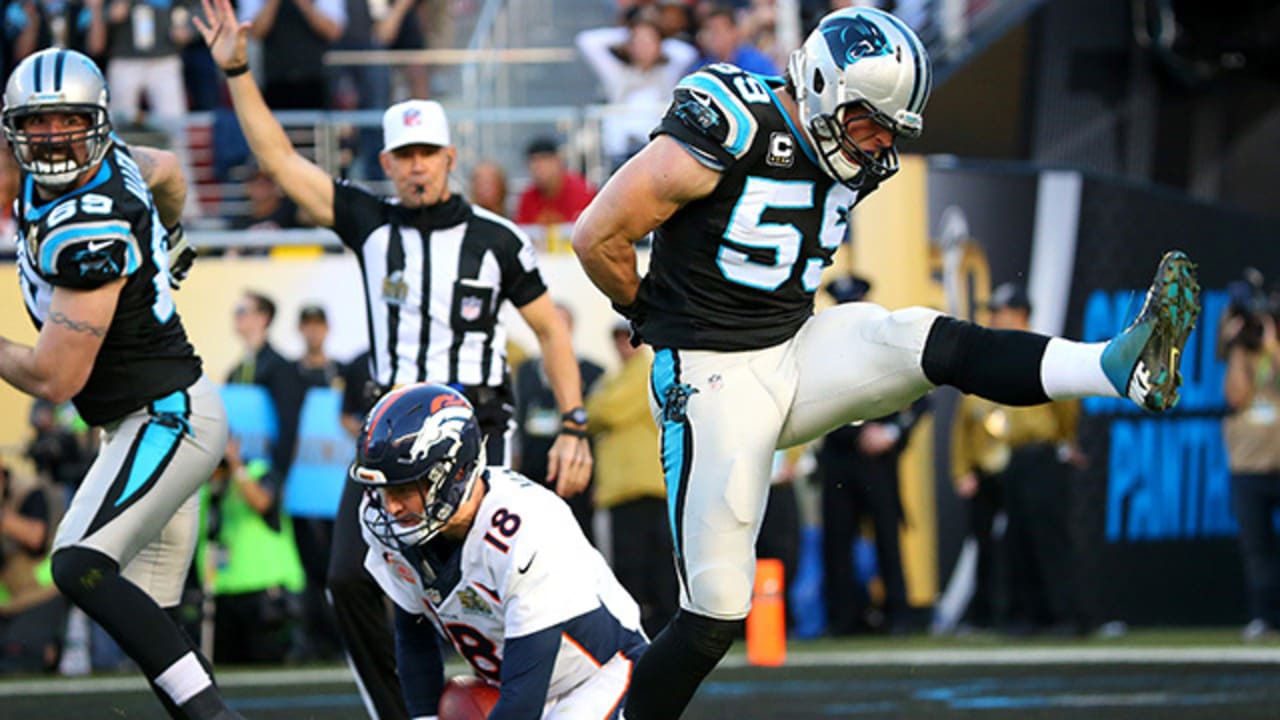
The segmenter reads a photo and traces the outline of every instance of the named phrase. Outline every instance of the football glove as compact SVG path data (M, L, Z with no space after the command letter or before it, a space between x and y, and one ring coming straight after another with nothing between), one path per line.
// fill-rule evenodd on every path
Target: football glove
M197 254L187 241L184 229L180 222L167 229L169 277L171 287L176 290L180 288L180 284L187 276L193 264Z

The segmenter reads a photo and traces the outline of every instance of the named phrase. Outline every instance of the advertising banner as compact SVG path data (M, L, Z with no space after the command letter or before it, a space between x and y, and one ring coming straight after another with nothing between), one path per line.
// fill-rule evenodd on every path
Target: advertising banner
M1199 265L1204 310L1182 358L1182 402L1171 412L1154 416L1121 399L1085 399L1079 437L1089 467L1074 471L1069 516L1075 549L1076 600L1084 618L1095 623L1116 619L1136 624L1242 624L1246 621L1241 570L1222 433L1224 365L1217 353L1217 332L1227 304L1225 287L1248 267L1280 269L1280 226L1193 201L1180 193L1067 171L935 163L929 171L930 230L936 253L935 269L951 312L983 321L986 293L1003 281L1025 282L1033 301L1032 329L1087 341L1104 341L1116 335L1138 312L1161 255L1169 249L1182 249ZM967 529L964 507L950 487L950 417L956 393L939 392L937 441L940 575L946 577L955 562Z

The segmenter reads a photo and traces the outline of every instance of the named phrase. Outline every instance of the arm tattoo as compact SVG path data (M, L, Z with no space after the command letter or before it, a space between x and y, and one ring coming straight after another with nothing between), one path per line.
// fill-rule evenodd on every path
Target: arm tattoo
M133 157L145 182L151 184L157 165L153 157L149 152L136 148Z
M50 313L49 322L61 324L73 331L78 332L86 332L96 337L102 337L106 335L107 327L97 327L87 322L83 322L72 320L63 313L59 311L54 311Z

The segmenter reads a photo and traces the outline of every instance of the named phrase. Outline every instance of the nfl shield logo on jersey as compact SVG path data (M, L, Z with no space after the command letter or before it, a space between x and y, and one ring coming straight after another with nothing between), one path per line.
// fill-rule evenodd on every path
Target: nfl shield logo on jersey
M766 163L773 167L792 167L794 160L795 142L793 136L786 132L773 132L770 137L768 153L766 157Z
M471 296L461 298L459 314L464 321L473 322L480 317L483 309L484 302L482 298Z

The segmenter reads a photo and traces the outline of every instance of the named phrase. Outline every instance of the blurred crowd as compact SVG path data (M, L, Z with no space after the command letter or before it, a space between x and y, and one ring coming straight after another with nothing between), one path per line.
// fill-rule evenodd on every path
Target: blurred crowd
M77 49L93 57L105 71L111 91L110 108L115 126L124 136L178 150L193 181L186 218L204 217L207 226L234 229L286 229L310 224L254 164L230 108L221 79L191 21L202 10L196 0L4 0L0 68L5 76L25 56L51 45ZM390 63L326 64L321 59L326 51L426 50L456 47L455 19L479 11L476 0L239 0L237 10L259 48L252 67L273 110L381 110L399 99L434 97L441 92L428 63L398 60ZM601 121L601 149L607 174L645 142L676 82L687 73L710 63L729 62L763 75L781 75L789 48L778 40L776 9L773 0L618 0L612 7L617 24L580 33L575 40L582 61L598 79L598 99L607 106ZM544 204L530 210L527 197L506 196L510 175L520 176L517 190L537 186L543 198L560 193L530 168L525 176L505 158L487 157L469 164L462 179L480 205L522 223L555 224L576 218L572 202L548 216ZM339 132L338 175L376 183L385 180L378 162L379 129L346 127ZM828 10L857 4L885 6L912 22L924 17L917 2L873 0L807 0L801 4L802 33ZM544 155L549 142L579 178L586 168L578 137L539 138ZM189 112L212 112L208 135L184 127ZM0 167L0 199L4 199L8 168ZM579 196L592 189L575 186L571 174L568 192ZM196 143L208 146L208 152L187 152Z

